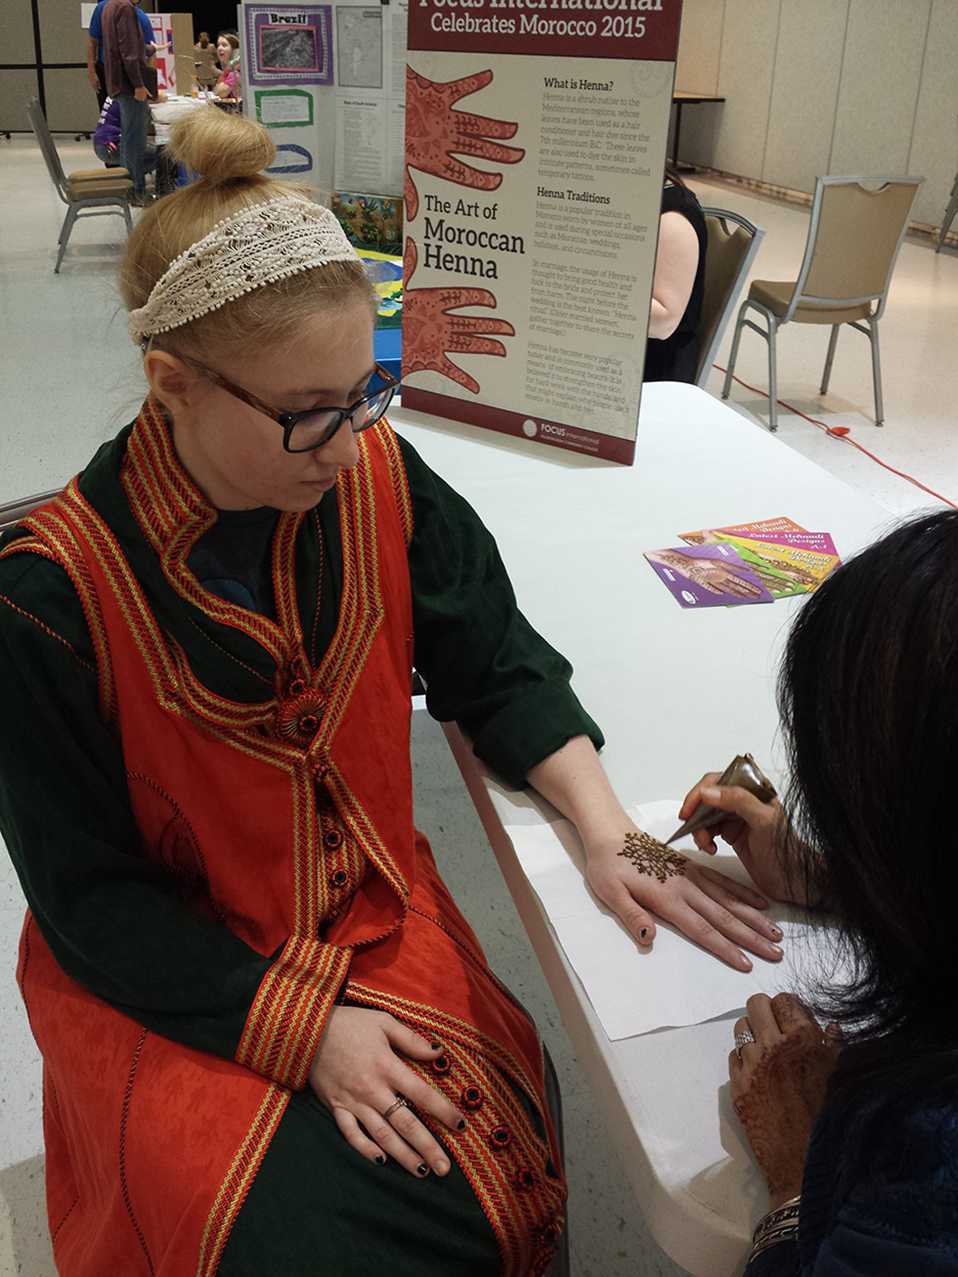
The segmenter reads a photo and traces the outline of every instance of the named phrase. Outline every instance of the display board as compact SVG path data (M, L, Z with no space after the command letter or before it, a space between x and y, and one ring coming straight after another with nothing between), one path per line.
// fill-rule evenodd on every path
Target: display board
M402 194L408 0L370 4L368 0L346 0L335 5L336 158L335 179L336 190L382 196Z
M313 186L324 200L330 197L333 179L332 149L335 127L333 113L334 52L332 6L327 4L271 6L258 3L243 3L240 8L241 70L244 86L245 111L272 132L278 155L268 173Z
M452 7L444 0L414 0L409 16L405 162L405 277L403 336L404 406L624 463L633 462L682 0L474 0L469 7Z
M187 96L191 93L193 85L192 73L187 76L182 73L188 67L192 70L193 26L191 15L183 13L149 13L148 17L153 30L153 42L156 47L155 60L158 90L167 93L180 93ZM178 56L180 63L182 84L178 84L177 65ZM185 56L189 55L188 65Z

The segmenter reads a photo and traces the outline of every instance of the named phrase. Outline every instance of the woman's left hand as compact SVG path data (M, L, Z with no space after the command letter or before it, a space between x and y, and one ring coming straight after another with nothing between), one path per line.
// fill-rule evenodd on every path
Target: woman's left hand
M773 962L782 958L781 931L761 912L769 902L757 892L661 845L630 822L621 830L584 840L587 858L586 879L592 891L613 910L642 947L651 947L655 933L655 915L737 970L748 971L752 966L743 949Z
M731 1051L728 1059L733 1103L757 1161L768 1180L771 1210L800 1193L811 1131L824 1105L827 1084L843 1044L840 1034L833 1026L824 1032L804 1005L795 997L785 992L770 1000L765 994L754 995L747 1003L747 1016L735 1022L735 1035L750 1034L755 1040Z

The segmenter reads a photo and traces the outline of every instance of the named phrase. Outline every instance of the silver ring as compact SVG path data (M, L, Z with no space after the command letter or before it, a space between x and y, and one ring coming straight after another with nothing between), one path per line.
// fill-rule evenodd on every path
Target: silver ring
M387 1120L397 1111L401 1108L408 1107L409 1102L405 1097L398 1095L395 1101L383 1114L383 1118Z
M734 1038L736 1055L739 1065L743 1062L742 1049L749 1044L754 1044L756 1040L750 1029L747 1028L734 1034Z

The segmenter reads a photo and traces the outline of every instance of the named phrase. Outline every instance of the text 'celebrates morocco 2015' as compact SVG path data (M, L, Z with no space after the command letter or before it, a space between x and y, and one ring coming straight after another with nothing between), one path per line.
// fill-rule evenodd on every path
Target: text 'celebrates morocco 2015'
M679 26L681 0L410 0L406 105L403 367L405 406L628 464L634 452Z

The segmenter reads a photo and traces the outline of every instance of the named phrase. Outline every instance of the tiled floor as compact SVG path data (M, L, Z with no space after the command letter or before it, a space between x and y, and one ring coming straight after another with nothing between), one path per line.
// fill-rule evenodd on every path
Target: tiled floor
M0 142L0 440L0 502L61 484L134 413L143 389L135 352L128 340L112 278L123 234L120 219L97 219L77 228L60 277L51 274L61 211L32 142ZM423 714L416 714L413 734L418 822L432 840L448 878L501 974L537 1017L559 1066L565 1096L574 1277L676 1277L678 1271L651 1243L558 1020L558 1016L440 732ZM882 332L887 425L880 431L871 423L871 385L866 341L852 333L843 335L833 377L834 391L822 403L816 393L826 342L825 332L792 325L780 338L780 392L783 398L829 423L851 426L853 438L958 502L958 393L958 253L935 255L925 243L905 243ZM37 1060L12 977L23 900L5 857L0 857L0 1274L49 1277L53 1272L43 1221ZM783 411L780 438L882 502L893 516L932 504L933 500L839 441ZM795 276L807 228L806 212L714 185L697 184L705 202L738 210L768 230L755 273L769 279ZM741 377L761 387L765 378L764 345L746 333L739 365ZM769 474L767 508L748 515L785 513L789 497ZM89 165L87 146L60 143L66 168ZM745 413L763 410L760 397L736 387L731 401Z

